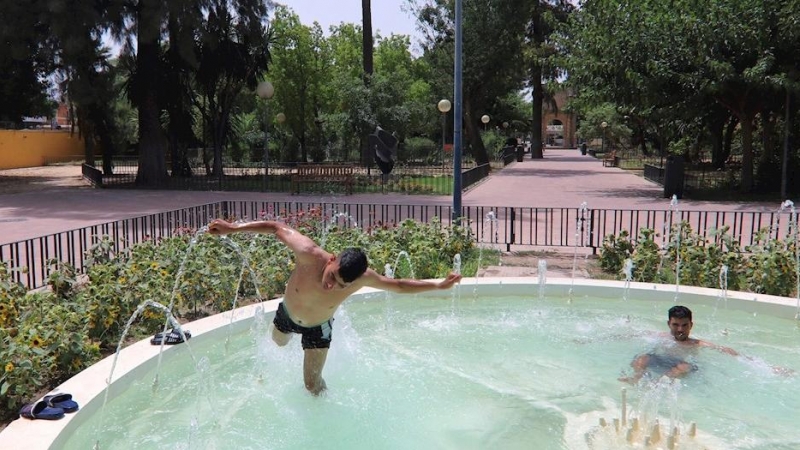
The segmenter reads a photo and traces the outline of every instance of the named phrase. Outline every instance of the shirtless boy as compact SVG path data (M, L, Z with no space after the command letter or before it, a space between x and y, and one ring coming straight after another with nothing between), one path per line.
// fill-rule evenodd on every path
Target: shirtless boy
M263 221L244 223L231 223L217 219L208 224L209 233L216 235L224 235L239 232L273 234L295 254L295 268L289 278L283 299L276 312L272 337L278 346L286 346L293 333L301 334L304 353L304 381L306 389L316 396L327 387L321 375L326 359L331 340L333 316L338 307L352 294L363 287L371 287L399 293L411 294L438 289L449 289L461 279L460 275L451 273L442 282L387 278L368 268L367 257L361 249L351 248L345 250L337 256L327 252L306 236L286 225L275 221Z

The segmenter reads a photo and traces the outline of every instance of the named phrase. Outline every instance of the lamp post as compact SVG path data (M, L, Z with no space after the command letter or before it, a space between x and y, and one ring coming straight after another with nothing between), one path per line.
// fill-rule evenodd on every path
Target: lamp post
M604 153L605 151L606 130L608 124L606 121L602 121L600 125L602 129L603 137L602 135L601 146L601 152Z
M451 103L448 99L443 99L438 102L437 107L441 114L442 120L442 164L444 168L446 154L445 150L446 142L446 117L451 108Z
M485 132L487 128L487 124L488 124L490 120L490 116L488 115L484 115L481 117L481 121L484 125L484 130Z
M269 115L268 100L272 98L274 94L274 87L270 82L265 80L259 83L257 87L257 94L261 99L265 100L265 113L264 115L265 119L263 160L264 166L264 189L266 192L268 181L268 160L269 152L268 148L269 138L268 130L269 120Z

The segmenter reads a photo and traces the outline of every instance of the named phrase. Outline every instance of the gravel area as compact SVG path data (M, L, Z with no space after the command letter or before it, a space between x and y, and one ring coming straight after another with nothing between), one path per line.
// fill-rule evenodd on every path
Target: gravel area
M10 194L67 187L78 188L89 188L90 184L81 177L81 165L68 165L64 164L39 167L0 170L0 194Z

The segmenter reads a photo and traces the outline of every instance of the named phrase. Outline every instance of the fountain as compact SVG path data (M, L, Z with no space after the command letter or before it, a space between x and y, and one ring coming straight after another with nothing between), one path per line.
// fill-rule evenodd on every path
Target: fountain
M545 291L547 276L547 262L543 259L539 259L537 263L538 269L537 273L538 279L538 297L540 301L543 301L545 297Z
M398 448L506 448L537 441L543 448L600 449L668 448L669 442L680 449L707 448L739 449L769 446L792 448L796 441L793 407L798 397L794 384L768 370L754 359L737 358L707 350L698 356L703 371L669 385L645 384L628 390L620 404L617 374L648 341L636 335L663 330L663 317L673 301L672 286L630 282L630 298L622 301L623 282L588 280L547 279L548 292L543 301L530 301L536 279L465 279L457 290L476 285L481 301L459 305L458 316L443 323L450 291L433 291L416 296L413 301L396 302L391 335L387 335L380 301L386 293L367 289L353 296L336 314L336 333L325 374L330 389L323 398L312 398L305 391L298 373L303 358L298 339L281 349L270 342L265 327L278 305L276 300L248 306L229 312L184 325L192 330L191 351L199 362L194 364L187 345L166 348L159 392L155 394L144 381L154 373L158 349L146 341L123 348L102 414L103 392L111 361L104 360L61 385L57 391L72 393L83 409L59 421L16 421L0 434L1 448L57 448L66 450L91 447L98 424L102 421L101 448L264 448L282 448L334 446L351 449L370 448L389 443ZM795 355L794 299L728 292L729 309L717 312L724 320L741 326L724 343L765 361L793 364L791 369L800 370ZM707 318L714 312L717 290L685 287L681 299L695 311L695 335L701 337L711 335ZM619 318L630 314L630 337L619 339ZM230 349L226 352L222 340L233 323ZM572 288L575 301L567 306L564 301ZM193 376L199 369L205 382Z
M392 267L391 273L393 274L392 278L397 275L398 271L398 265L401 259L404 258L407 264L408 271L408 275L407 277L411 278L415 278L415 274L412 262L410 256L405 250L399 252L395 259L394 264Z
M588 206L586 202L582 202L579 209L579 215L576 221L575 242L574 248L573 263L571 275L574 284L575 275L577 266L578 248L581 243L581 235L583 232L587 233L583 241L585 245L588 240L589 227L585 226L585 223L588 219ZM570 292L569 299L570 303L573 300L572 293Z
M320 241L319 243L320 247L324 248L327 241L327 237L331 228L335 226L339 226L340 222L342 222L342 226L345 227L360 228L357 220L347 213L343 212L339 212L331 215L328 221L323 220Z
M798 214L792 201L787 199L781 204L780 211L788 210L790 214L789 217L789 226L791 237L790 242L794 244L796 277L796 295L797 299L796 306L796 320L798 320L798 326L800 326L800 239L798 239L800 236L798 228Z
M680 292L680 278L681 256L680 248L682 231L682 219L678 207L678 200L677 195L673 195L670 204L670 218L669 222L671 223L676 219L676 233L675 240L676 262L675 296L674 299L675 303L678 303Z
M461 255L458 253L453 256L453 265L452 272L458 275L462 274L461 273ZM459 294L461 290L454 289L452 290L451 305L451 314L454 316L456 312L457 297L460 298Z
M631 282L633 278L633 270L634 266L633 262L631 258L626 258L624 262L622 270L624 275L624 285L623 300L627 300Z

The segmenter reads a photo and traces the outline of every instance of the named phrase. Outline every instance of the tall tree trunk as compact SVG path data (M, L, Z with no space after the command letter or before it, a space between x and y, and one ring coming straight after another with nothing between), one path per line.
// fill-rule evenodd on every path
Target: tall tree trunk
M363 23L362 36L363 67L365 84L369 85L371 76L373 75L373 36L371 16L371 0L362 0L362 19Z
M746 193L751 192L754 186L753 170L754 168L754 159L752 143L753 139L753 117L747 113L743 113L740 121L742 137L742 163L741 182L740 191Z
M479 165L489 164L489 160L487 152L480 135L480 126L478 123L478 119L479 115L475 113L475 109L472 104L468 96L464 96L463 102L465 115L464 120L468 141L471 145L472 153L476 163Z
M137 55L136 61L137 69L137 81L140 90L138 104L139 134L139 162L136 182L143 185L156 186L164 182L167 177L164 143L160 121L160 107L157 96L159 61L159 47L160 19L157 12L159 8L154 4L143 1L139 4Z
M708 130L711 143L712 167L715 169L721 169L724 165L725 160L724 156L723 147L725 127L727 117L721 113L712 115L708 123Z
M532 95L531 139L531 159L539 159L543 158L543 141L542 130L543 102L544 96L542 80L542 68L540 63L534 59L530 71ZM541 24L541 5L540 0L534 0L534 6L532 12L531 24L533 33L532 38L534 47L539 50L544 42L544 35Z
M735 130L739 122L737 115L731 115L728 121L727 127L725 131L724 139L723 144L723 153L722 155L723 161L727 161L730 157Z

